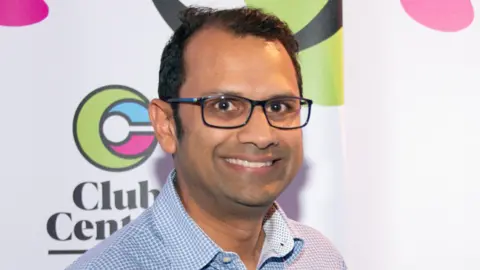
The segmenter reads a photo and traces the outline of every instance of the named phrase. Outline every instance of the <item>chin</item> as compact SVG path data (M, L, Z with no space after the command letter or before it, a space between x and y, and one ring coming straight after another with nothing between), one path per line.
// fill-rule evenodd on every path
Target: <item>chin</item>
M267 208L271 207L274 201L264 202L248 202L244 201L240 202L239 200L238 204L246 207L253 208Z
M236 196L234 199L238 204L249 207L256 207L254 208L263 207L261 208L269 207L273 204L277 197L278 196L274 196L270 195L266 196L252 197L251 195L249 196L241 196L243 197Z

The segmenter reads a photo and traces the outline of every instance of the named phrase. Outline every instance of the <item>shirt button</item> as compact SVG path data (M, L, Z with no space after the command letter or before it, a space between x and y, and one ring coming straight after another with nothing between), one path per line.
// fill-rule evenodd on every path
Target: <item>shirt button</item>
M224 256L223 261L225 264L230 263L232 259L229 257L225 257Z

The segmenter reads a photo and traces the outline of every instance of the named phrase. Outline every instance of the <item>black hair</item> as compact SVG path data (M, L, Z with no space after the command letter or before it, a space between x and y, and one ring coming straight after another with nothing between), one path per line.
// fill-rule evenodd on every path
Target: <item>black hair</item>
M292 61L295 69L300 94L302 97L302 80L300 66L297 57L298 57L299 47L294 35L287 24L274 15L268 14L259 9L245 7L229 9L216 9L204 7L189 7L180 13L180 26L176 29L164 48L161 58L159 77L158 93L160 98L178 98L180 89L186 77L184 65L184 50L188 42L193 35L203 28L213 26L229 32L240 37L250 35L258 37L270 41L279 41L284 46ZM173 103L172 107L177 133L177 138L180 140L183 134L181 120L178 114L178 104Z

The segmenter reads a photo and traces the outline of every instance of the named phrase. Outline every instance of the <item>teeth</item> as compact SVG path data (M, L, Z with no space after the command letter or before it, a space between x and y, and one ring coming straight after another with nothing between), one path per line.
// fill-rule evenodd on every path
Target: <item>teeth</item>
M238 165L251 168L258 168L262 167L271 166L273 162L272 161L264 162L251 162L244 160L228 158L229 159L224 159L229 163Z

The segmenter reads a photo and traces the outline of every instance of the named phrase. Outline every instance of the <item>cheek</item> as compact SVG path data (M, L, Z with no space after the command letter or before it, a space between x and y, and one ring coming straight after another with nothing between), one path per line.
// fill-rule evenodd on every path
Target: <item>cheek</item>
M291 152L291 158L295 160L296 161L301 162L301 161L303 157L303 142L302 135L301 131L295 131L285 136L284 139L285 143L289 145L288 146Z
M289 130L291 131L286 131L286 133L282 134L281 138L280 139L286 143L291 149L296 151L300 151L301 150L297 148L301 148L303 144L303 136L301 130Z
M223 130L212 128L205 126L200 117L199 121L195 121L189 126L185 127L185 135L184 137L185 141L185 145L188 149L189 155L196 158L195 163L200 164L206 168L212 167L211 163L213 155L217 146L221 144L228 138L228 134Z

